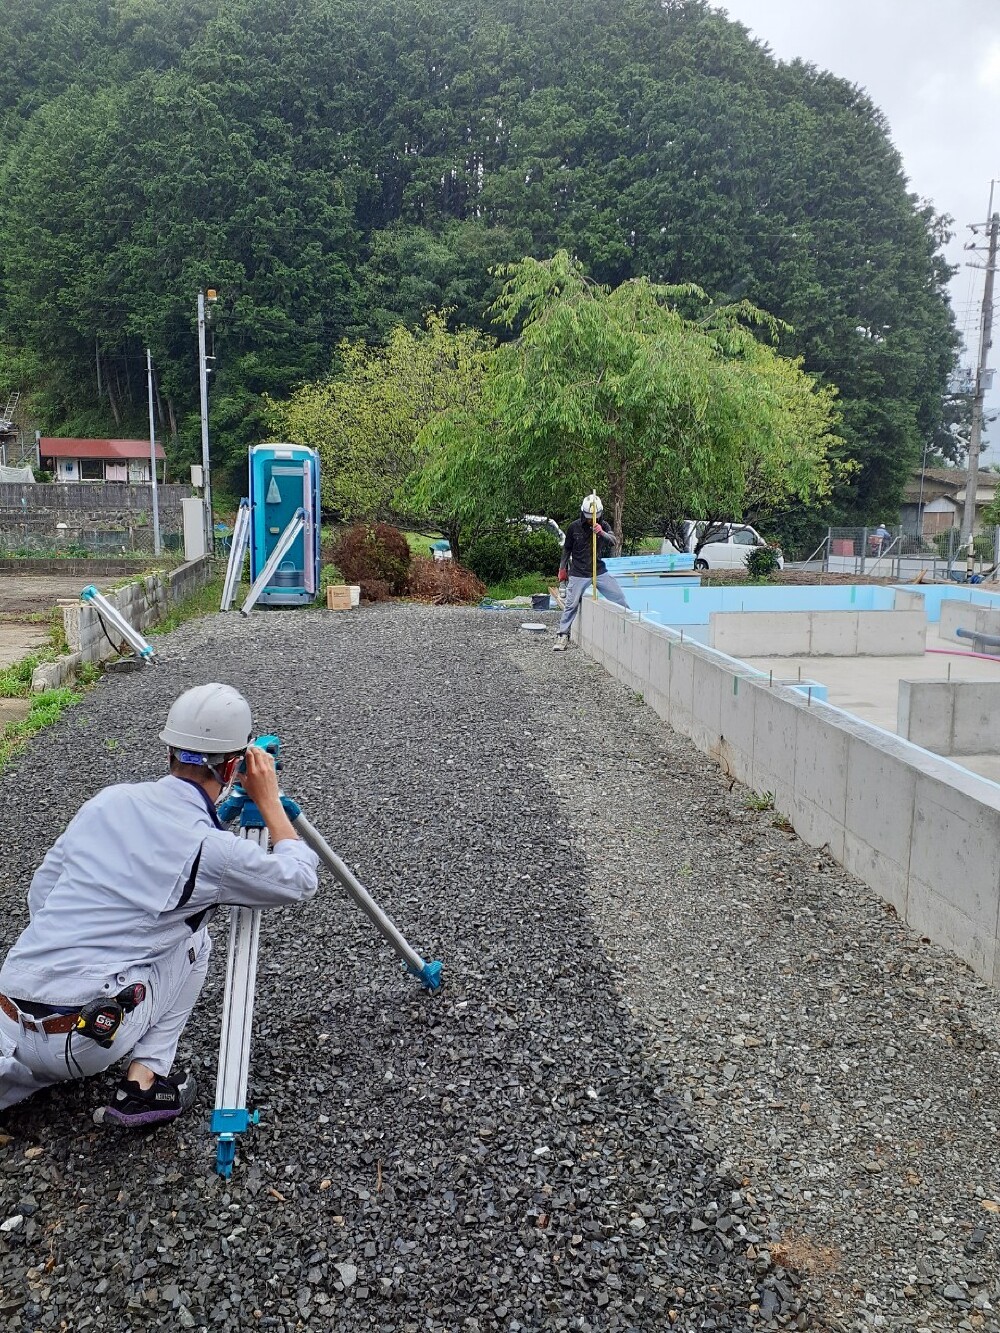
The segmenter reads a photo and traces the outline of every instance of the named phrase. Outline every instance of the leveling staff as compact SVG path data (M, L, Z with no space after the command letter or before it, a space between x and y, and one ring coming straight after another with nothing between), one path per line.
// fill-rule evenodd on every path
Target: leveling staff
M193 1103L196 1083L189 1073L170 1076L178 1041L199 995L207 970L211 946L206 924L220 903L258 908L285 906L311 897L317 887L317 856L296 835L281 803L273 757L249 743L252 733L251 707L234 688L213 682L184 692L171 706L160 739L169 747L169 774L155 781L109 787L84 804L34 873L28 896L30 921L0 968L0 1110L58 1081L100 1073L127 1053L132 1059L109 1104L95 1118L135 1127L173 1119ZM221 827L214 805L232 784L241 762L246 764L240 781L269 830L273 854Z

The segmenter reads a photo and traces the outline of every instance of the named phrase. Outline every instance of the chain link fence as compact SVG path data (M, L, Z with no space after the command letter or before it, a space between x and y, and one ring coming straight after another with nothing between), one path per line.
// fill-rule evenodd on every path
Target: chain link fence
M934 534L921 535L906 531L901 527L831 527L823 541L807 561L786 563L787 568L905 581L921 577L965 582L971 578L977 581L996 580L1000 574L1000 527L985 527L975 534L971 553L958 528L948 528Z

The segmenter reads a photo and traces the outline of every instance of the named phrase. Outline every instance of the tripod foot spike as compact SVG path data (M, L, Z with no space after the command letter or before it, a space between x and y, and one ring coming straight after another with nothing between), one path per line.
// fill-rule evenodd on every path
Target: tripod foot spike
M441 987L441 974L443 965L441 961L431 961L425 963L420 970L407 966L407 970L419 978L428 990L435 991Z
M216 1172L228 1180L231 1176L235 1157L235 1135L222 1135L219 1140L217 1146Z

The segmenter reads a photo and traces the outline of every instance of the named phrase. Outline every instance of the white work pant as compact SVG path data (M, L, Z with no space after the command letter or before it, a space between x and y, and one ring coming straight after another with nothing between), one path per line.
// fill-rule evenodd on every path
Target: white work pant
M175 1057L178 1041L200 993L207 971L212 945L204 926L166 958L158 960L146 975L122 974L121 987L139 980L146 983L146 1000L124 1018L110 1048L105 1048L83 1035L72 1034L67 1060L67 1034L47 1034L39 1029L42 1020L30 1017L36 1028L32 1032L0 1010L0 1110L20 1102L38 1090L68 1079L98 1074L127 1055L163 1076L169 1073Z
M581 599L586 591L592 588L592 578L569 576L565 605L558 629L559 635L568 635L572 624L577 614ZM607 573L597 575L597 588L599 593L609 600L624 607L628 605L620 587L615 579Z

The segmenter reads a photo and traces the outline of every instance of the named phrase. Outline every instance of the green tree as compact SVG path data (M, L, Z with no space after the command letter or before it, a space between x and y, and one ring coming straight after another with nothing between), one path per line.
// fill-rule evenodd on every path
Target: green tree
M597 486L609 501L609 514L618 537L629 531L629 510L636 510L644 523L652 511L678 518L737 516L749 505L815 502L829 493L833 476L830 452L835 445L833 395L756 337L746 323L774 332L774 320L747 304L705 310L705 296L695 287L668 288L633 279L612 290L587 281L580 264L561 251L548 261L525 260L508 268L496 316L521 334L493 354L478 412L464 407L431 423L426 434L438 445L428 464L423 493L462 496L465 507L498 517L527 511L572 512L585 491ZM704 311L698 320L681 315L678 303Z
M321 481L323 505L344 521L375 520L401 516L429 518L423 506L405 492L404 483L421 467L425 450L419 435L427 422L447 410L466 410L477 399L491 343L475 330L448 331L446 312L430 312L422 330L412 331L396 325L383 348L371 349L362 342L343 342L338 348L336 369L327 379L302 386L287 402L268 400L268 424L279 437L317 449L322 462Z

